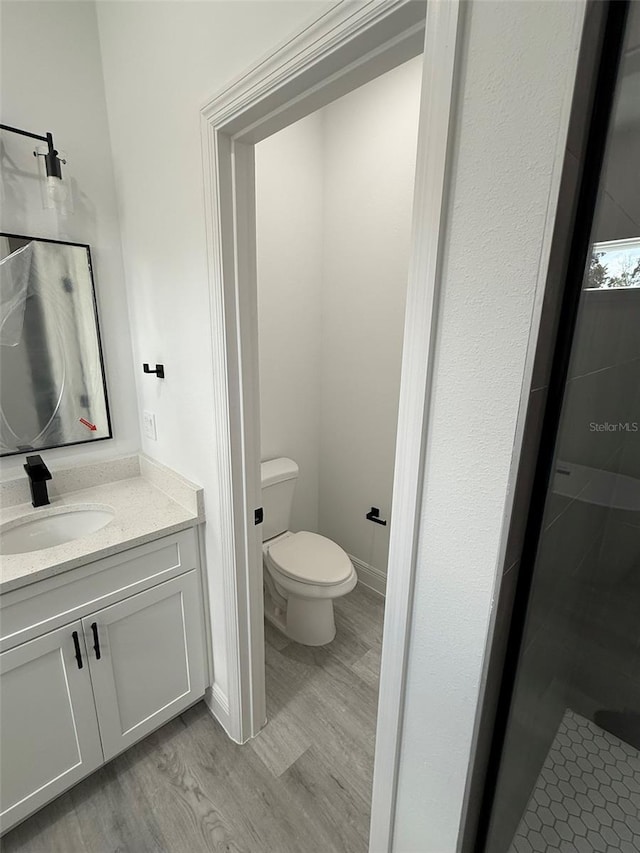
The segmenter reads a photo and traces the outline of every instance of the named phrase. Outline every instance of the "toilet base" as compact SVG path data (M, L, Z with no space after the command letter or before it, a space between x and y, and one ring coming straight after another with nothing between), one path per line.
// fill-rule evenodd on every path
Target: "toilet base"
M333 599L305 599L294 596L288 596L286 620L287 628L287 635L294 641L310 646L321 646L332 642L335 637L336 631L334 618Z
M265 618L290 639L301 644L309 646L321 646L332 642L335 637L336 631L332 599L305 599L289 595L285 611L274 602L265 587L264 595L265 601Z
M264 591L264 615L267 620L282 633L286 635L286 606L284 609L275 604L265 588Z

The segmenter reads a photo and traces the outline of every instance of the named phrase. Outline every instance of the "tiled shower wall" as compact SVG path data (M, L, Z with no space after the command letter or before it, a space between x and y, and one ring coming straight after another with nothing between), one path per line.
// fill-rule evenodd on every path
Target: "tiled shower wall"
M640 558L640 513L552 493L548 498L522 659L520 684L513 710L513 723L505 759L505 772L512 783L501 790L503 841L507 847L566 708L593 720L598 710L622 711L640 707L640 675L634 666L638 653L637 610ZM576 337L572 369L565 400L558 457L562 461L626 474L637 457L640 434L625 431L597 432L589 427L594 422L624 423L638 420L636 380L640 355L640 320L640 291L587 293Z

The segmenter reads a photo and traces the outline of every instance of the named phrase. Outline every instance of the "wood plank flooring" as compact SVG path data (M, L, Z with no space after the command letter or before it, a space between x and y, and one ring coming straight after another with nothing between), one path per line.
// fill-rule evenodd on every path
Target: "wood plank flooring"
M367 847L384 599L358 584L354 591L335 603L337 637L328 647L311 648L292 643L269 625L265 626L268 724L256 739L242 746L232 743L201 702L108 764L9 833L1 842L2 853L261 853L365 853Z

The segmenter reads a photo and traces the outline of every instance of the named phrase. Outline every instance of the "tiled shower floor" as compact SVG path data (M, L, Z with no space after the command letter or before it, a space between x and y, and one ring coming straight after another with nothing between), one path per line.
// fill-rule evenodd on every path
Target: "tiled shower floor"
M567 708L561 722L508 853L640 853L640 751Z

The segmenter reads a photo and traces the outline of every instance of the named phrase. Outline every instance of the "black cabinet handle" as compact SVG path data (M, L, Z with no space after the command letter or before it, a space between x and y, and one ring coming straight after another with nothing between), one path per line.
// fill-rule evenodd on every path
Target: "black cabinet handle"
M79 669L83 669L83 664L80 646L78 632L74 630L72 634L74 645L75 651L75 655Z
M98 632L97 623L95 622L91 624L91 629L93 634L94 644L94 649L97 661L101 659L101 653Z

